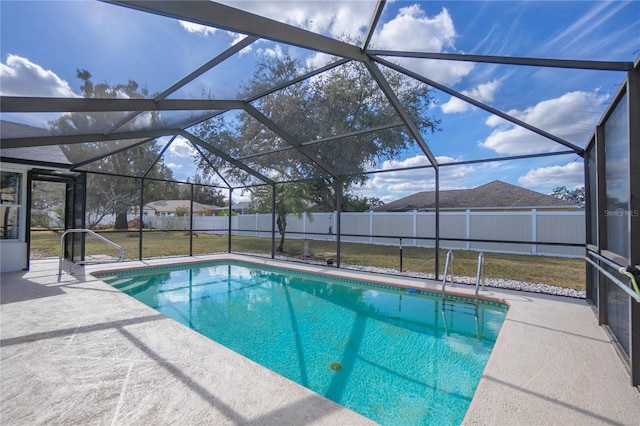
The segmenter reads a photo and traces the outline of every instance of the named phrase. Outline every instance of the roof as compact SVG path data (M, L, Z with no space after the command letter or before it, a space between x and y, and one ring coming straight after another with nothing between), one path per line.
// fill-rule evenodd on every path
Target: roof
M242 202L235 203L230 207L234 210L241 210L249 208L250 204L250 202L244 201Z
M471 189L441 190L439 194L439 203L441 208L499 208L552 207L576 208L579 206L553 196L544 194L497 180ZM435 191L423 191L386 204L375 209L375 211L395 211L399 212L417 210L430 210L436 208Z
M24 162L43 163L58 164L66 166L72 164L58 145L45 145L43 146L38 146L14 148L4 148L0 151L0 155L3 160L10 159ZM0 134L3 139L6 138L24 136L39 136L46 134L47 130L45 129L5 120L0 120Z
M154 210L158 212L169 213L175 212L176 208L183 208L190 209L190 200L158 200L145 204L144 207L145 210ZM219 208L214 205L207 205L195 202L193 202L193 212L200 212L208 210L215 210Z

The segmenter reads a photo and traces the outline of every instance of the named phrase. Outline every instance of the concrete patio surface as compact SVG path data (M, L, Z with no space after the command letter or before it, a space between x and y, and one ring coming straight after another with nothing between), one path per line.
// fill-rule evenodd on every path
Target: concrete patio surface
M90 272L181 262L231 258L260 263L283 263L258 258L224 255L76 267L74 276L64 274L58 282L58 260L33 261L31 271L1 274L0 385L0 423L8 425L53 423L58 424L153 424L364 425L373 422L239 355L185 327L91 276ZM640 424L640 392L629 384L629 375L603 329L598 326L595 315L585 301L491 288L484 296L502 300L512 305L464 423L469 424ZM371 281L437 290L441 287L434 282L284 262L285 267L355 277L367 276ZM453 291L470 295L472 288L458 285Z

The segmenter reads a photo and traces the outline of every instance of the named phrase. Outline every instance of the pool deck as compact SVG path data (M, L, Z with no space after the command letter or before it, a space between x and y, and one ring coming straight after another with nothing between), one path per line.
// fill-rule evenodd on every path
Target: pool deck
M60 424L160 424L365 425L373 422L268 370L185 327L89 275L90 272L167 264L167 258L147 261L77 267L73 276L64 273L58 282L58 260L33 261L31 272L1 273L0 296L0 423L9 425L53 423ZM636 425L640 423L640 392L629 384L629 375L592 310L583 300L488 288L485 296L509 302L511 307L464 423L469 424L614 424ZM261 258L224 255L171 259L172 264L232 257L257 263L282 264L288 268L358 277L388 284L440 290L440 283L318 266L277 262ZM472 294L469 286L457 286L453 289L460 294Z

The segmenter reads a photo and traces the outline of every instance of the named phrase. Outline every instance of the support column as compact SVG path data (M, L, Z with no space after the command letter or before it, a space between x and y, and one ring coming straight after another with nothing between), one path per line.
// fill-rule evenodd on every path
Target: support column
M440 279L439 274L439 259L440 237L440 214L439 191L439 168L434 168L435 176L435 201L436 205L435 210L435 270L435 279L438 280Z
M596 164L597 174L596 178L597 190L597 210L598 220L597 237L598 255L606 244L607 221L604 213L606 209L606 195L605 178L606 174L605 167L604 144L604 126L601 125L596 128ZM607 279L602 273L598 272L597 276L598 284L598 321L599 325L607 324L608 312L607 308L608 304ZM602 265L600 261L597 262Z
M142 261L143 253L143 219L144 197L144 178L142 178L140 188L140 200L139 205L140 209L139 216L140 223L139 230L139 241L138 260Z
M338 180L336 187L336 208L337 212L336 217L336 245L337 249L336 254L336 267L340 269L341 261L341 223L342 185L342 180Z
M275 233L276 221L275 217L276 211L276 186L275 182L272 186L272 221L271 252L271 258L274 259L275 257Z
M630 186L628 220L629 232L629 264L640 268L640 123L638 119L640 115L640 59L635 63L635 68L628 73L628 85L627 92L629 112L629 154ZM635 386L640 385L640 303L633 300L629 296L630 344L630 362L631 384Z
M189 221L189 256L193 256L193 210L194 204L194 185L190 183L190 198Z
M229 199L228 220L228 253L231 253L232 249L232 207L233 203L232 196L233 188L229 188Z

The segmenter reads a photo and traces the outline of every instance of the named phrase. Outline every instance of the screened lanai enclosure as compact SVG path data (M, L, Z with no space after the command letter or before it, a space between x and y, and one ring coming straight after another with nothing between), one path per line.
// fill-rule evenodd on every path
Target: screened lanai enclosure
M87 228L125 247L125 259L233 252L317 262L336 267L371 265L402 272L415 271L440 280L448 249L474 259L479 252L509 254L491 266L508 276L511 264L526 262L530 256L579 260L578 267L565 265L546 271L550 284L576 277L630 370L632 384L640 384L640 295L622 269L640 264L640 68L638 60L640 2L322 2L176 1L34 2L2 1L1 159L2 163L2 271L25 269L44 240L55 250L63 230ZM63 238L62 255L76 261L114 255L90 235L76 233ZM383 209L384 204L411 196L401 209ZM584 185L584 197L543 198L549 194L570 195ZM471 188L485 190L473 200Z

